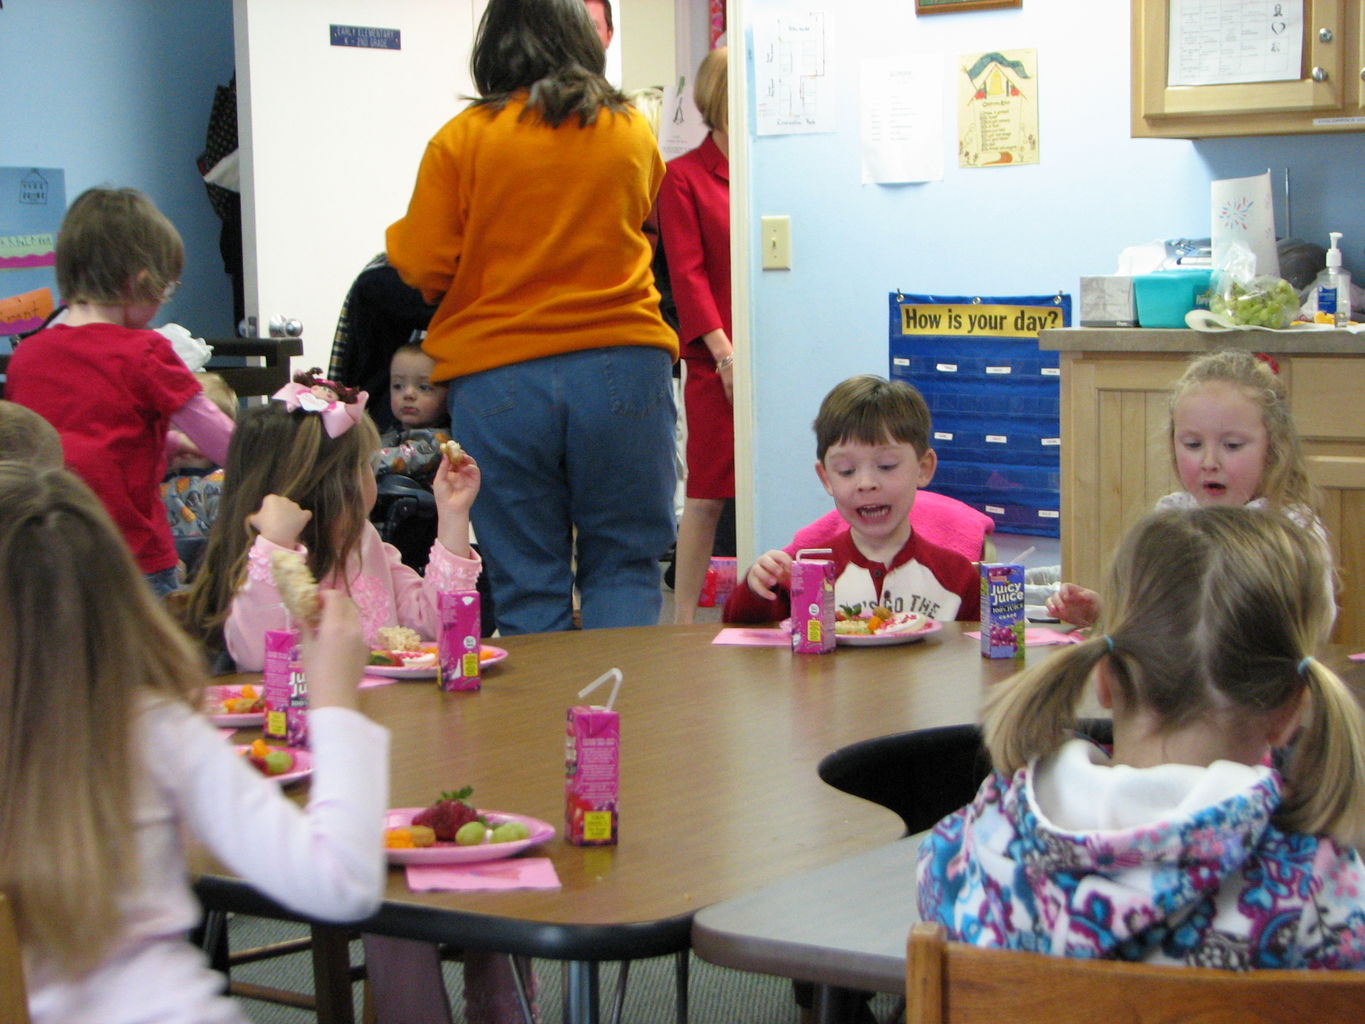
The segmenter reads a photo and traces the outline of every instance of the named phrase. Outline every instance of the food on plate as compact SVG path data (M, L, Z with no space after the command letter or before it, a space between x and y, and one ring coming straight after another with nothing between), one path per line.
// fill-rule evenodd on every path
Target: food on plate
M377 640L380 648L393 652L418 651L422 649L423 641L421 635L417 631L405 626L381 627L377 632Z
M490 836L490 842L494 843L513 842L529 838L530 830L524 823L517 821L505 821L492 829Z
M288 750L270 747L261 739L256 739L242 752L244 757L263 774L270 776L284 775L295 767L295 756Z
M250 684L245 684L235 694L230 689L223 689L216 702L210 703L209 714L247 714L262 713L264 709L264 695L262 690Z
M481 820L468 821L458 829L455 838L457 844L467 846L478 845L483 843L488 830L485 824Z
M438 661L435 644L424 643L413 649L399 649L377 648L370 650L368 664L372 666L393 667L422 668L435 666Z
M845 606L836 612L835 633L841 635L899 635L920 632L929 627L932 621L929 617L916 613L896 613L883 606L876 606L868 615L863 615Z
M465 454L459 443L452 439L446 441L441 445L441 449L451 467L458 466L465 458Z
M435 833L431 828L416 825L387 828L385 834L385 847L392 849L402 849L423 848L432 846L436 841Z
M479 815L473 806L466 801L472 793L472 787L466 786L454 792L443 792L437 801L414 816L412 820L412 824L428 826L434 831L437 839L449 842L454 841L461 827L469 822L479 820Z
M296 551L276 550L271 553L271 567L274 580L285 608L295 620L313 626L317 624L322 608L317 584L307 565L304 555Z

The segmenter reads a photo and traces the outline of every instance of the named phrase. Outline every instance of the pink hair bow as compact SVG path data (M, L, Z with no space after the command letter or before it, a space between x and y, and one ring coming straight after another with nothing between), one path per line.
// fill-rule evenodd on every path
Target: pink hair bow
M301 411L319 414L329 437L336 438L348 431L364 415L368 394L364 391L358 392L355 402L347 403L322 397L313 389L296 382L289 382L271 396L272 400L281 400L289 412Z

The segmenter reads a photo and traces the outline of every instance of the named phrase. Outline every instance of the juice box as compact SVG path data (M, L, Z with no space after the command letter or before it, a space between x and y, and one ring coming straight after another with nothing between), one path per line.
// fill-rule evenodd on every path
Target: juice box
M263 731L266 739L286 740L288 735L288 716L293 693L293 674L298 665L299 632L294 629L282 630L266 630L262 680L265 713Z
M298 748L309 748L308 723L308 691L306 677L299 662L296 658L290 661L290 697L286 715L285 741L287 746Z
M578 705L567 710L565 784L566 814L565 837L571 844L583 846L612 845L618 841L618 819L620 740L619 713L607 707Z
M984 658L1023 658L1025 651L1025 573L1023 565L1000 563L982 563L980 567L981 605L981 651Z
M716 605L723 606L736 585L737 579L737 561L736 557L713 556L710 561L710 569L716 571L715 594Z
M480 669L480 643L481 621L480 598L476 590L441 592L438 596L438 607L441 625L438 647L439 670L437 678L438 686L445 691L477 691L481 688Z
M836 642L835 625L834 563L830 560L807 557L812 555L833 554L827 549L800 550L791 567L790 597L791 613L791 640L793 653L827 653L834 650Z

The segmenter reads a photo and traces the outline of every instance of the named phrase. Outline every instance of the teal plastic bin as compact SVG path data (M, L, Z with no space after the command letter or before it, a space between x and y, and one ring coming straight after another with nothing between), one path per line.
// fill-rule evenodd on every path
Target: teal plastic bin
M1133 281L1135 301L1139 326L1146 328L1186 328L1185 314L1196 308L1208 308L1207 294L1211 286L1212 270L1207 268L1164 270L1134 277Z

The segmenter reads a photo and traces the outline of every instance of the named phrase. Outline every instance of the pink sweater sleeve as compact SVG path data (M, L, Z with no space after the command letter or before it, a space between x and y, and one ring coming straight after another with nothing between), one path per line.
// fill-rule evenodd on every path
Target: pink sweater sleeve
M233 420L222 412L202 391L187 402L171 416L171 424L186 435L205 457L221 468L225 463L234 426Z
M267 629L288 629L289 622L273 579L270 563L270 553L275 550L284 550L259 535L249 550L246 581L233 598L224 627L226 647L239 671L259 671L263 668L264 650L264 634ZM306 554L301 545L293 549Z

